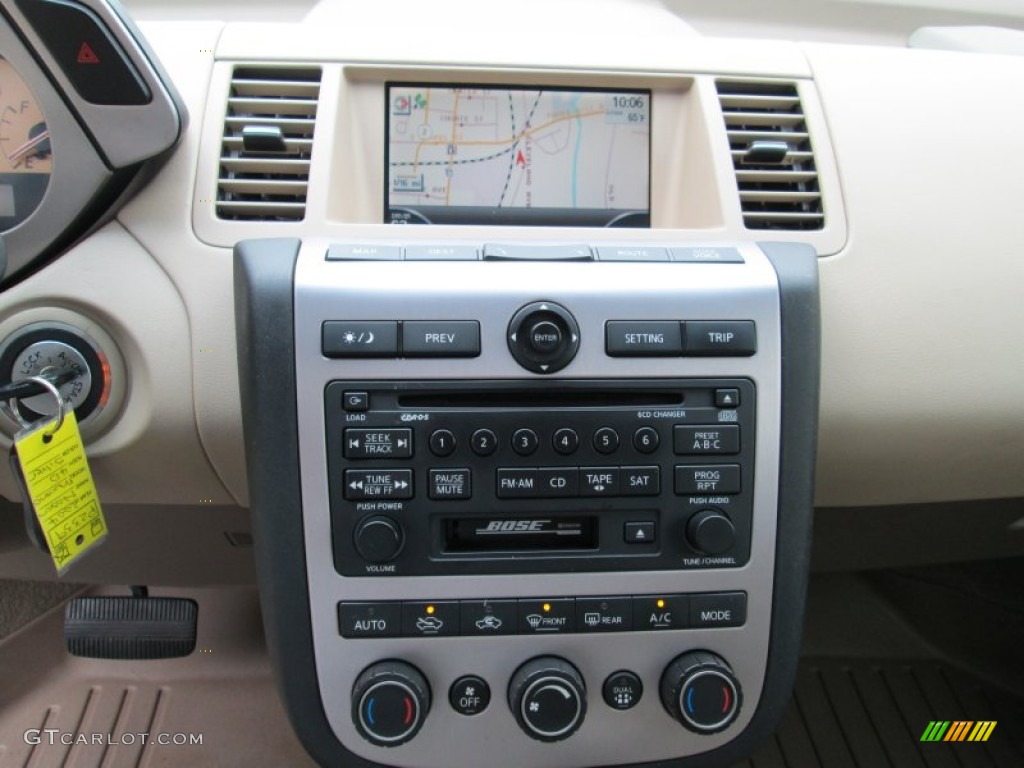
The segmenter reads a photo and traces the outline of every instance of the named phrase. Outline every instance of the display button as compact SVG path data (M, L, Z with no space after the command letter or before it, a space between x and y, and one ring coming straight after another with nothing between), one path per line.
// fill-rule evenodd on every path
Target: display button
M569 428L561 428L556 431L553 436L552 443L555 451L563 455L569 455L573 453L578 449L579 443L579 436L575 431Z
M497 483L496 494L498 498L509 499L536 498L539 494L538 473L537 468L498 468L497 473Z
M606 325L606 351L609 356L618 357L641 357L680 356L683 350L681 328L678 321L608 321Z
M322 327L322 349L324 356L331 358L395 358L398 354L398 323L394 321L325 321Z
M539 496L546 498L554 498L575 497L579 495L579 470L574 467L560 467L556 468L540 468L539 473Z
M394 245L374 244L331 244L328 249L326 256L326 261L397 261L402 259L402 247Z
M742 626L746 619L746 612L747 596L745 592L696 594L690 596L690 627L695 628L722 627L733 627Z
M435 456L442 457L450 456L456 450L456 440L455 436L450 430L444 429L434 430L429 439L429 446L431 451Z
M643 466L639 467L620 467L620 495L625 496L652 496L660 494L660 468L656 466Z
M687 321L685 325L685 354L689 356L750 356L756 353L756 333L754 321Z
M479 251L476 246L452 244L454 245L406 245L405 250L405 261L475 261L479 259Z
M402 606L402 634L407 637L455 636L459 634L460 626L460 614L459 603L455 601L424 602L405 602Z
M598 496L615 496L619 494L620 474L619 467L585 467L580 469L580 495L589 497Z
M375 459L408 458L413 455L412 430L407 428L381 428L377 429L345 429L343 438L344 456L348 459Z
M406 321L402 323L403 355L408 358L455 358L479 356L481 347L480 342L480 324L476 321Z
M344 483L344 498L350 501L386 499L391 500L411 499L413 495L413 474L411 469L383 470L350 470L345 470Z
M669 260L668 249L659 247L625 246L603 246L597 248L598 260L605 261L652 262Z
M672 260L678 262L701 263L744 263L744 260L738 249L730 247L712 246L703 246L701 247L676 247L671 249Z
M610 454L614 452L618 449L620 441L618 433L613 429L609 427L604 427L597 430L594 435L593 442L594 449L600 453L605 454Z
M679 495L733 495L741 492L741 469L739 465L683 465L675 467L675 493Z
M428 495L431 500L465 500L471 498L471 471L467 468L461 469L429 469L429 482Z
M561 598L549 600L523 599L518 601L519 629L520 634L551 634L573 632L575 617L575 598Z
M602 632L617 632L628 631L632 629L632 603L630 598L576 598L576 631L581 633Z
M740 404L740 398L739 389L719 389L715 390L715 405L720 408L737 408Z
M530 429L519 429L512 435L512 447L515 452L522 456L529 456L537 450L539 443L539 439L536 433Z
M344 392L342 399L342 406L345 411L350 412L365 412L369 410L369 394L365 392Z
M489 704L491 697L491 692L489 686L483 678L473 675L467 675L459 678L453 683L449 691L449 702L453 709L458 713L465 716L477 715L485 710Z
M642 699L643 689L642 681L635 673L628 671L619 671L609 676L605 681L602 687L602 695L606 704L613 709L621 711L631 709Z
M494 453L497 448L497 438L494 432L488 429L478 429L471 435L471 449L477 456L488 456Z
M677 455L693 455L738 454L740 449L740 429L738 425L720 426L691 426L675 425L674 430L674 450Z
M686 595L670 595L666 596L633 597L633 629L639 631L684 629L688 627L689 602Z
M402 606L397 602L341 602L338 606L340 636L347 638L369 638L398 637L401 633Z
M513 600L484 600L480 601L461 601L461 634L467 636L482 635L503 635L516 634L518 630L518 617L517 602Z
M72 85L82 98L93 104L126 106L149 104L152 98L149 88L123 50L102 21L93 11L78 4L59 0L19 0L18 5Z
M634 434L633 441L634 448L639 452L646 454L654 453L660 445L660 437L658 431L652 427L647 426L637 429Z
M650 521L631 521L625 523L624 530L624 541L629 544L647 544L656 543L656 527L654 522Z

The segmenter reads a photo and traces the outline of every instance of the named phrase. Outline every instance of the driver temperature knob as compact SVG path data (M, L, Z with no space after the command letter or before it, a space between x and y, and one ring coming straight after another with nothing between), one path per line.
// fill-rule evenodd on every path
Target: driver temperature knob
M394 747L410 741L419 731L430 709L431 697L429 685L420 671L410 664L400 661L384 661L370 666L361 673L355 682L352 693L352 716L355 727L362 736L377 746Z
M660 692L663 705L670 715L689 730L701 734L711 734L725 729L735 720L740 710L742 695L740 686L727 662L715 654L704 651L694 651L680 655L668 665L661 679Z
M518 723L527 735L535 739L546 742L560 741L572 735L582 724L586 711L586 688L581 675L570 662L556 656L543 656L531 660L522 665L513 676L509 684L508 695L509 704Z

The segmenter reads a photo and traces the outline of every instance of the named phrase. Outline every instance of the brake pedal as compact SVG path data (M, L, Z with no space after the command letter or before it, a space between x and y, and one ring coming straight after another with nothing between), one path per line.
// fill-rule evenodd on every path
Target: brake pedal
M194 600L184 598L97 596L75 598L68 602L65 613L65 638L68 651L71 655L91 658L137 660L171 658L186 656L193 652L196 642L198 606Z

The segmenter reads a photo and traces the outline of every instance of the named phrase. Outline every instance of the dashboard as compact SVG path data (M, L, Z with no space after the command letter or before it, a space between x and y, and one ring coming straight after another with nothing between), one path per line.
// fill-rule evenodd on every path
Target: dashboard
M330 0L291 10L221 8L227 22L194 9L92 0L0 0L0 229L6 262L0 285L0 377L71 371L60 392L75 409L113 534L103 557L86 559L75 571L91 583L259 584L270 648L286 708L305 747L324 765L472 766L497 743L494 765L714 765L743 757L777 722L795 672L809 564L821 569L924 562L947 546L908 522L931 510L977 555L1011 552L1006 514L976 515L960 503L1024 497L1024 359L1020 212L1024 181L1017 126L1024 103L1020 28L987 35L951 24L902 36L868 28L815 33L814 14L734 25L686 2L525 2L499 27L465 2L368 4ZM0 576L48 578L48 562L20 538L0 560ZM20 421L53 415L43 396L0 414L0 443L9 448ZM0 473L0 493L11 507L21 498L13 477ZM811 42L786 42L772 24L785 22Z

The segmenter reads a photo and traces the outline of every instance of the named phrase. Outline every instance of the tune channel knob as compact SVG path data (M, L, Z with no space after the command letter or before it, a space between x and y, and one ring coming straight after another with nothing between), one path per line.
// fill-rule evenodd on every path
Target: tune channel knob
M726 553L734 547L736 539L736 533L734 525L724 512L713 508L709 508L698 512L691 517L687 524L686 534L688 542L696 550L708 555L718 555Z
M381 515L375 515L362 519L357 526L354 535L354 545L358 553L369 563L384 563L393 560L400 552L404 541L403 532L399 523L389 517Z
M545 656L528 661L517 670L510 682L508 692L509 704L518 723L527 735L535 739L546 742L562 741L572 735L582 724L586 711L586 688L580 672L569 662L559 657Z
M431 700L430 688L424 676L413 665L400 661L384 661L370 666L361 673L355 682L352 693L352 716L355 727L362 736L375 745L389 747L401 745L415 737L430 710Z
M693 651L677 657L666 669L661 679L660 692L663 705L670 715L688 729L699 734L711 734L725 729L735 720L740 710L742 695L740 686L727 662L715 654L704 651Z

